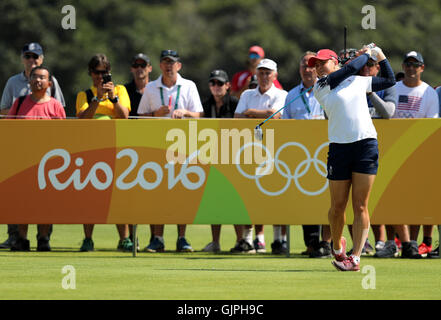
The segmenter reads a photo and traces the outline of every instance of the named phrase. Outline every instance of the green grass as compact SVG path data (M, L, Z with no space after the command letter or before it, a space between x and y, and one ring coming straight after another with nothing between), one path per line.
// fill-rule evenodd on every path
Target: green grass
M96 225L94 236L96 251L87 253L78 252L83 236L82 225L55 225L51 243L54 251L45 253L35 252L35 226L31 224L29 235L32 252L25 253L0 250L0 269L2 273L0 284L0 299L177 299L181 300L202 299L349 299L439 299L441 292L441 260L435 259L412 260L402 259L375 259L371 257L363 257L361 267L372 266L375 270L375 289L362 289L363 278L372 273L339 273L331 266L331 259L308 259L299 254L304 249L301 226L291 227L291 258L266 254L242 256L227 254L235 239L233 226L224 226L221 235L221 245L224 252L219 254L210 254L199 252L178 254L174 252L177 233L175 225L166 226L165 239L167 252L160 254L139 253L135 259L130 253L116 252L117 238L116 226L110 225ZM210 226L190 225L187 231L187 237L195 249L199 250L211 240ZM64 265L72 265L76 272L76 290L66 290L62 288L62 280L65 275L61 271ZM148 226L142 224L139 228L140 246L145 247L149 237ZM272 226L266 226L265 235L268 248L272 240ZM435 230L433 237L437 240L438 234ZM5 236L6 226L0 233Z

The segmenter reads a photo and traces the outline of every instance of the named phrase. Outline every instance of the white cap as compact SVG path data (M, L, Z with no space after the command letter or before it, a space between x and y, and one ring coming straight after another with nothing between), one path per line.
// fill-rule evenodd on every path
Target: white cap
M259 64L258 63L257 69L262 68L264 68L278 72L277 71L277 63L270 59L262 59Z

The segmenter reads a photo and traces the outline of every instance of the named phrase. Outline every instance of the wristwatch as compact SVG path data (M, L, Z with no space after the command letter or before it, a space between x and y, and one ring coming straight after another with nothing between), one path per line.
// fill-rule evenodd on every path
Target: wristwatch
M109 101L111 101L113 103L117 103L119 101L119 97L117 96L116 95L113 99L109 98L108 97Z
M96 97L98 96L93 96L95 97L91 97L93 98L89 101L92 102L98 102L99 104L100 100Z

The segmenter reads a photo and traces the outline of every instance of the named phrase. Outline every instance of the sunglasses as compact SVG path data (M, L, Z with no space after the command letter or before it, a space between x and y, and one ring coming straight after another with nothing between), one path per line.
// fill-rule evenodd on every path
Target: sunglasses
M135 69L139 67L144 68L147 66L147 63L139 63L141 64L137 63L133 63L132 65L132 69L133 68Z
M39 58L40 57L36 54L32 53L26 53L22 56L26 59L31 59L31 58L35 60Z
M407 67L413 67L417 68L422 66L423 64L419 62L416 62L408 61L403 64Z
M210 86L217 86L221 87L225 85L225 82L220 81L216 80L210 80L209 82Z
M249 56L250 59L258 59L261 57L256 53L250 53Z
M92 73L96 75L101 75L99 74L104 75L108 73L108 71L106 70L97 70L95 69L91 71Z
M366 64L367 67L373 67L377 65L377 63L373 61L368 61Z

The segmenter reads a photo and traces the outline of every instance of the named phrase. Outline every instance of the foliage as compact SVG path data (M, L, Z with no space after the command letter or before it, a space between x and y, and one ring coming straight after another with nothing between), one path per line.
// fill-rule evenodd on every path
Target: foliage
M370 2L376 9L376 29L363 29L361 23L364 16L361 9L367 2L359 0L350 1L264 0L171 0L165 1L113 0L77 1L29 0L1 0L0 5L2 16L0 23L0 50L4 62L0 67L0 86L4 86L8 78L22 69L19 54L24 44L33 41L41 43L45 52L45 62L53 71L60 83L69 107L69 114L73 115L76 93L90 86L90 78L87 73L87 62L94 53L101 52L108 56L112 64L112 72L117 82L124 83L130 79L129 64L131 56L138 52L144 52L151 57L153 65L152 80L159 76L158 60L160 50L169 48L179 50L183 63L182 75L197 82L202 99L208 95L207 77L212 69L224 68L232 78L234 73L244 68L248 47L257 43L264 48L267 56L275 60L279 66L279 79L286 90L299 83L298 64L302 52L328 47L338 51L343 48L343 26L348 26L348 47L359 47L364 43L374 42L383 48L396 72L400 71L403 54L411 50L421 51L427 64L423 79L434 87L441 83L438 75L441 68L441 39L438 34L441 27L440 2L435 0ZM74 5L76 12L76 30L64 30L60 22L67 15L62 13L63 5Z

